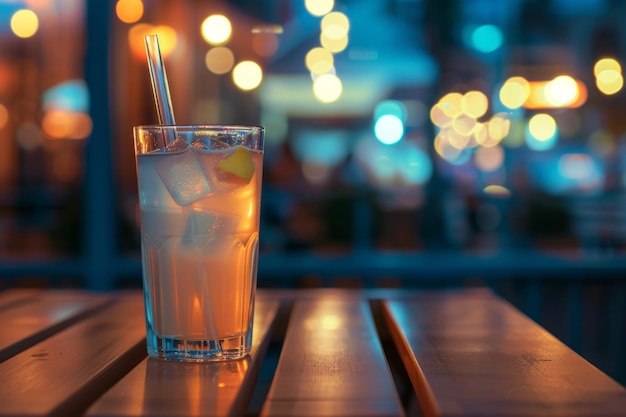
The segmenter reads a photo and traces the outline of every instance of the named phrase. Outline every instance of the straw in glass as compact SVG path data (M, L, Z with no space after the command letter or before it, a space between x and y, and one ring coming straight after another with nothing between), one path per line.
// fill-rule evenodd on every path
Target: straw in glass
M147 58L153 93L158 115L159 124L166 125L175 125L175 120L165 68L162 59L157 34L145 36L145 42Z

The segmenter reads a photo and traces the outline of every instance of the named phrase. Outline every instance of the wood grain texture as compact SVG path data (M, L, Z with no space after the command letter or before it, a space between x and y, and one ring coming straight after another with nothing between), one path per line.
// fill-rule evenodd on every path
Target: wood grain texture
M82 293L65 291L63 292L41 292L24 299L8 308L0 310L0 321L2 325L0 333L0 363L10 357L68 326L100 308L110 301L108 297Z
M8 289L0 292L0 311L4 309L21 303L30 299L33 299L42 290L28 289Z
M0 416L33 416L37 415L58 416L80 415L86 408L92 402L145 356L145 332L143 306L143 299L138 296L125 298L102 310L99 314L89 317L27 349L0 364Z
M279 302L259 300L256 304L253 337L253 345L249 356L241 360L202 364L168 362L150 358L143 361L89 409L87 415L92 417L111 416L242 416L245 412L253 392L255 382L271 336L271 332L279 307Z
M538 416L573 417L626 416L626 390L509 304L496 297L470 291L445 294L426 294L410 299L383 302L385 320L411 379L426 417L489 416L507 417Z
M274 379L261 413L262 417L293 416L307 417L318 416L402 416L404 412L397 396L368 305L362 299L348 298L316 299L295 302Z

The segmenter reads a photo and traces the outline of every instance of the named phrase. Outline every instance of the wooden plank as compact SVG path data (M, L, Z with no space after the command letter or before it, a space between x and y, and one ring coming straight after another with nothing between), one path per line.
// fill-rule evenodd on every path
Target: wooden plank
M383 315L415 389L425 417L488 416L542 416L569 417L624 416L626 412L626 390L509 304L496 297L473 292L461 293L419 295L412 300L391 300L383 303Z
M86 414L91 417L112 416L239 416L244 415L252 394L257 376L271 337L271 331L280 305L278 301L264 301L260 300L256 303L253 336L253 345L249 356L241 360L205 364L168 362L150 358L143 361L91 407Z
M35 297L41 290L27 289L8 289L0 292L0 310L2 310L24 302Z
M105 305L111 299L107 297L79 292L64 292L44 292L22 299L11 308L0 310L0 323L2 323L2 330L0 334L0 362L1 362L83 318Z
M279 416L297 416L301 417L324 416L403 416L404 412L398 398L382 349L368 304L362 300L349 297L342 299L312 299L295 302L274 379L261 413L262 417Z
M125 298L24 351L0 364L0 416L34 416L38 415L55 416L79 415L99 396L146 356L143 299L138 295L134 297Z

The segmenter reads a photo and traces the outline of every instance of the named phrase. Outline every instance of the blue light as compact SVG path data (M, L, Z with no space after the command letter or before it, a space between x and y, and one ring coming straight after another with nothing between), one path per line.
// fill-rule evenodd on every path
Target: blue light
M406 181L411 184L422 184L428 181L432 174L432 164L428 156L418 147L414 146L407 149L403 152L399 150L397 155L399 164L398 168L401 174Z
M382 143L388 145L394 144L401 140L404 134L404 126L402 121L398 116L388 114L383 116L382 116L375 121L374 132L377 139Z
M374 111L374 120L377 120L381 117L385 115L393 115L397 117L402 121L406 121L407 111L406 106L402 102L395 100L386 100L379 103L376 107Z
M503 42L503 35L500 29L494 25L481 25L472 32L471 39L472 46L477 50L484 53L489 53L494 51L501 47Z
M89 108L89 95L87 87L83 80L72 80L57 85L44 92L42 99L44 108L48 109L63 110L77 112L88 112Z
M300 160L329 166L333 166L337 164L346 157L349 151L349 143L343 132L339 131L303 131L294 136L292 144L294 152Z
M558 125L555 132L551 137L546 140L539 140L534 137L530 132L528 126L526 126L525 135L525 141L528 147L533 150L538 151L543 151L551 149L556 145L558 137Z

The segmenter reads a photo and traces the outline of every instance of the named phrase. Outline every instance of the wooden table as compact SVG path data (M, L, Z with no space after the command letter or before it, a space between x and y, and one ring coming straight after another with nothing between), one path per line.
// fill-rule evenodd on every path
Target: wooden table
M209 364L163 362L146 357L142 297L138 292L92 293L77 291L38 291L17 289L0 292L0 416L264 416L501 416L626 416L626 390L507 303L483 288L441 292L419 292L384 290L262 290L258 292L252 353L243 360Z

